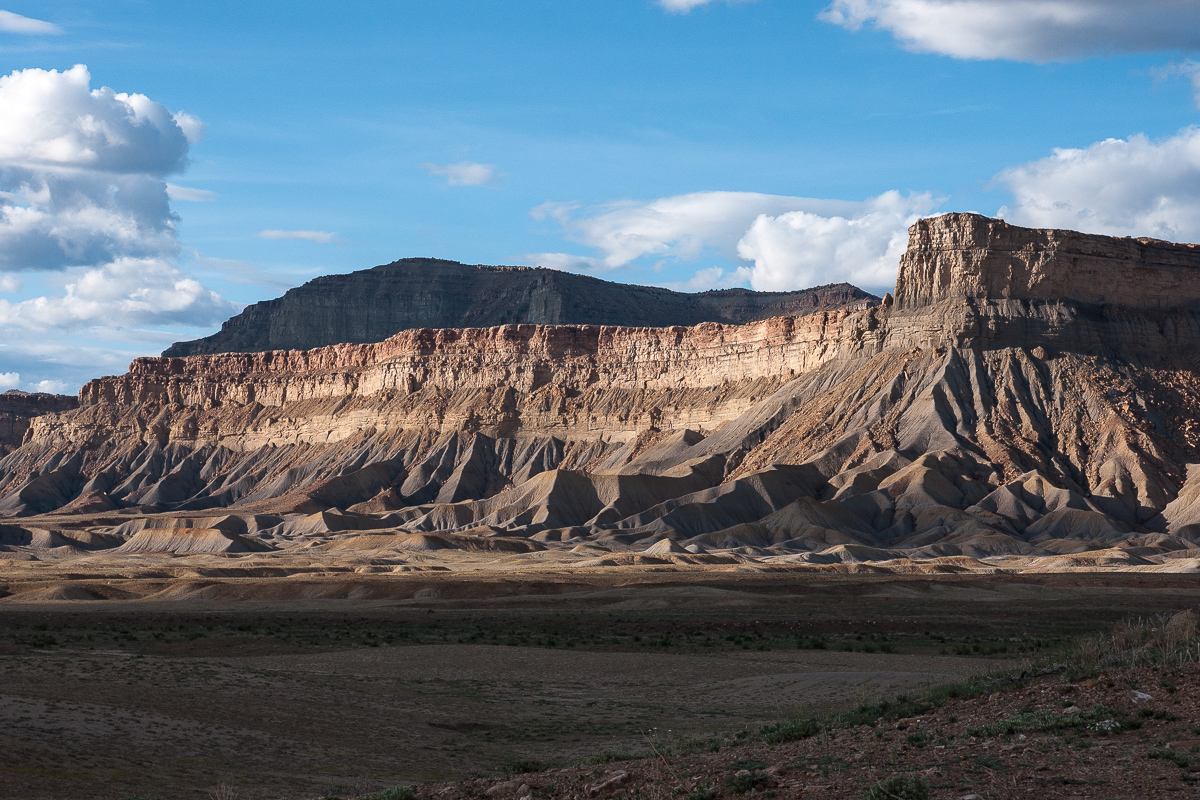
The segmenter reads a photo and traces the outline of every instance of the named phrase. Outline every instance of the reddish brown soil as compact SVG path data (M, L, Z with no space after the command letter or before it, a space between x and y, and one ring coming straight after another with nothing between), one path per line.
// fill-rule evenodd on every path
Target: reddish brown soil
M503 798L522 796L575 798L598 797L752 797L858 799L876 782L895 775L912 775L929 781L931 800L977 796L982 800L1076 798L1111 799L1200 796L1200 666L1193 664L1112 672L1075 683L1057 674L1034 679L1023 688L992 693L968 700L951 700L930 714L869 726L836 729L804 740L778 745L750 743L705 753L524 774L507 782L481 781L431 785L417 789L416 797L454 800L484 796ZM1007 735L969 735L967 729L1009 719L1022 712L1041 710L1060 715L1071 705L1086 712L1100 703L1126 722L1127 729L1112 734L1089 729ZM1152 695L1152 700L1137 702L1134 690ZM616 776L612 786L595 792L597 785ZM649 740L666 749L656 736Z

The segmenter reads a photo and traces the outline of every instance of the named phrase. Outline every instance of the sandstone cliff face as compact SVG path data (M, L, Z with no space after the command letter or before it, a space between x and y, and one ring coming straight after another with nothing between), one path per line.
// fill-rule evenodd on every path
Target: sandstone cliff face
M222 507L282 514L340 509L367 514L354 524L416 532L484 530L552 542L586 540L608 547L738 551L807 562L1012 555L1051 559L1120 545L1121 560L1190 552L1200 540L1199 490L1200 433L1200 313L1144 288L1162 286L1187 297L1200 264L1186 247L1018 228L972 215L947 215L914 225L894 304L729 325L666 328L512 325L491 328L406 331L381 343L291 351L137 360L126 375L95 380L82 390L79 410L36 418L23 446L0 462L0 511L37 514L82 501L176 511ZM1119 281L1122 268L1139 276L1124 302L1099 299L1095 281Z
M471 266L440 259L407 259L346 275L323 276L290 291L280 298L252 305L226 323L218 333L197 341L176 343L165 352L166 356L315 348L333 344L378 342L406 329L488 327L510 324L643 326L691 326L707 321L740 324L769 318L874 303L879 299L846 283L793 292L757 292L735 289L686 294L659 288L617 284L590 277L540 268Z
M41 393L28 393L17 390L8 390L0 394L0 455L9 452L20 445L32 419L40 415L75 409L78 405L78 400L74 397Z
M813 368L834 356L844 335L840 327L853 312L842 309L799 318L781 317L735 327L708 322L691 328L620 328L616 327L511 325L489 328L404 331L379 344L339 345L304 351L279 351L180 358L143 358L135 360L126 375L94 380L81 389L81 404L172 405L206 408L231 404L279 407L296 401L370 397L383 393L402 397L428 387L448 392L476 391L501 386L525 395L546 386L624 390L705 388L758 379L777 381Z
M1086 304L1112 304L1141 309L1191 308L1200 300L1200 285L1195 274L1200 265L1200 245L1170 243L1161 240L1105 237L1060 230L1043 230L1023 228L974 214L949 214L919 221L912 229L910 245L901 263L895 296L899 308L913 308L950 298L1027 299L1070 301Z

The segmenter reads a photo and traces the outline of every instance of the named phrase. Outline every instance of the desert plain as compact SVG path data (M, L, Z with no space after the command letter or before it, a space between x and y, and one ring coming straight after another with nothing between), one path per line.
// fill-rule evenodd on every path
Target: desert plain
M224 789L246 798L356 797L394 786L484 778L676 751L735 747L763 727L800 717L826 714L1007 668L1055 652L1067 639L1108 630L1125 616L1172 614L1200 604L1200 588L1190 576L1110 573L970 576L818 575L789 570L727 571L626 567L584 575L564 571L465 577L461 574L324 576L289 580L285 594L270 579L211 579L203 583L239 600L212 600L194 583L190 599L140 599L139 594L168 582L154 576L57 585L55 602L12 594L0 603L3 740L0 782L7 797L209 797Z

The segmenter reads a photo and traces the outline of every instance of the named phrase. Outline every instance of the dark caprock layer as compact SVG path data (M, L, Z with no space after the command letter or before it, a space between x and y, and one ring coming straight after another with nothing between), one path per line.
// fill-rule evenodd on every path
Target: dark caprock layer
M858 304L873 305L879 298L848 284L835 284L792 292L759 292L734 288L690 294L659 288L615 283L585 276L541 268L473 266L439 259L409 258L363 271L319 277L273 300L253 304L225 323L219 332L199 340L176 343L162 354L168 356L315 348L334 344L379 342L405 329L488 327L512 323L613 325L639 327L690 326L705 322L741 324L777 316L795 316Z

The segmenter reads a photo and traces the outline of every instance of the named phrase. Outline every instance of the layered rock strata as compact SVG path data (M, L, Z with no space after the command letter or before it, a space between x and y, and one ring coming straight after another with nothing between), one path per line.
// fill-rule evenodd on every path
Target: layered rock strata
M126 375L94 381L82 390L80 409L35 419L20 449L0 461L0 505L13 516L104 507L179 514L223 507L236 512L233 533L291 553L297 542L378 530L360 546L376 554L420 547L483 547L482 542L525 542L531 549L580 545L648 553L647 558L718 557L814 564L854 561L1021 558L1051 568L1068 562L1134 568L1200 570L1200 310L1158 295L1200 287L1200 255L1187 246L1019 228L973 215L955 214L918 222L901 265L895 303L733 325L658 328L514 325L483 329L408 331L379 344L245 354L137 360ZM1125 271L1140 276L1118 296L1096 288L1120 282ZM224 525L196 518L190 527L214 529Z
M43 414L72 410L78 407L78 401L75 397L43 393L29 393L14 389L0 393L0 454L8 453L20 445L32 419Z

